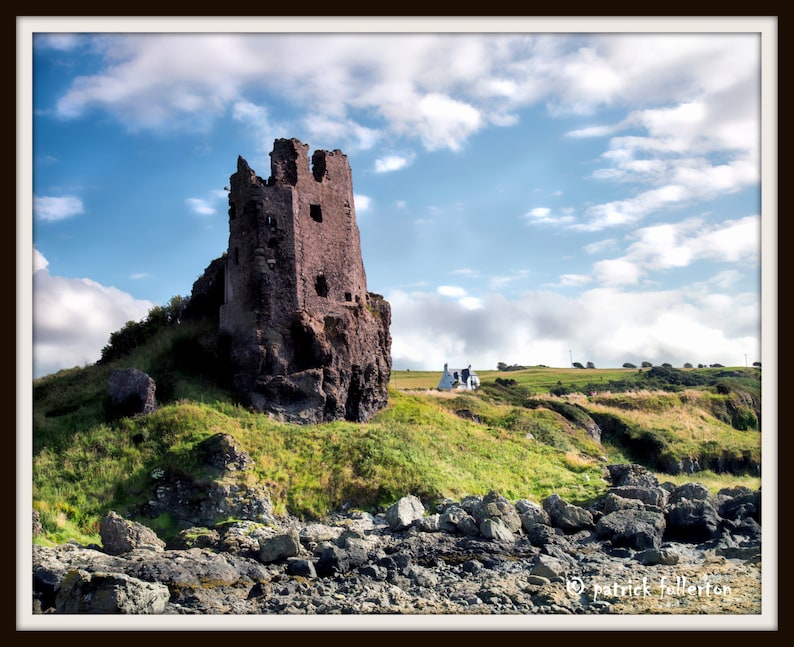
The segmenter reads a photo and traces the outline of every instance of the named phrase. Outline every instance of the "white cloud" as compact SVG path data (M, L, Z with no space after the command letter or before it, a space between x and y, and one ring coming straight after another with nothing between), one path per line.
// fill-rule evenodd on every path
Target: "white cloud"
M216 209L213 207L205 200L197 198L187 198L185 201L192 211L197 214L203 216L212 215L216 213Z
M154 305L150 301L136 299L129 294L114 287L104 286L92 280L69 278L51 275L48 269L48 261L34 248L34 268L32 288L33 324L33 378L39 377L63 369L95 363L100 358L102 348L108 343L110 335L129 321L143 319Z
M82 202L79 198L72 196L63 196L59 197L49 196L34 196L33 201L33 210L35 218L42 221L53 222L69 218L84 213L84 207Z
M484 308L484 303L481 298L475 297L464 297L459 300L460 305L467 310L478 310Z
M83 41L80 36L75 34L63 33L49 33L47 34L41 33L39 34L34 34L34 46L44 48L64 51L68 51L77 48Z
M562 211L563 215L554 215L550 208L542 207L538 207L532 209L522 216L528 224L551 224L560 225L574 222L575 218L571 215L570 210L564 209Z
M376 130L362 125L350 119L332 119L323 115L313 114L307 116L303 121L303 125L315 148L326 149L335 149L341 146L347 150L369 150L375 145L380 137L380 133Z
M633 285L638 284L642 274L642 269L635 263L625 259L609 259L596 262L593 267L593 272L597 281L609 286Z
M481 127L483 122L480 112L473 106L467 103L453 99L445 95L435 93L431 93L421 99L416 107L416 115L413 123L426 148L431 151L443 148L448 148L454 151L460 150L464 141Z
M688 291L625 292L612 288L600 288L567 298L553 292L536 291L525 293L512 301L494 293L484 296L479 309L467 311L458 301L449 301L435 294L392 291L386 295L392 306L393 318L392 329L394 366L399 369L442 370L444 362L456 364L471 363L476 370L494 369L499 361L529 365L569 366L571 349L575 361L590 362L601 368L619 367L625 362L649 361L655 364L667 362L679 367L686 363L721 363L727 366L744 365L744 353L751 362L760 358L759 304L755 295L711 292L704 288ZM735 317L726 329L725 317Z
M272 148L273 142L277 138L285 136L287 130L282 124L272 124L267 107L259 105L247 100L239 100L232 105L232 118L244 124L256 132L257 150L269 152Z
M44 270L48 267L49 263L45 257L34 246L33 253L33 272L35 273L40 270Z
M639 229L630 236L633 240L622 258L601 261L593 266L600 280L616 283L621 275L625 278L625 283L636 283L641 274L685 267L697 262L706 260L721 263L741 263L752 266L759 265L761 252L760 231L761 224L759 216L749 216L744 218L717 223L709 223L700 218L694 218L675 223L666 223Z
M580 274L562 274L560 278L559 282L555 284L551 284L545 287L582 287L592 282L594 280L591 276Z
M396 171L406 167L411 163L413 157L398 155L389 155L375 161L375 172L380 173Z
M303 129L319 139L332 138L367 150L386 133L420 139L427 149L460 150L470 136L488 125L508 126L517 122L520 108L544 101L552 113L589 113L600 107L639 106L630 123L647 131L652 139L663 139L678 129L688 129L688 140L745 150L757 136L757 97L757 76L760 65L758 34L611 34L607 35L523 34L183 34L110 34L94 38L94 51L104 53L95 73L77 78L57 103L58 114L65 118L80 116L93 109L107 110L132 129L188 126L205 129L232 106L236 117L257 123L270 136L273 129L266 106L255 107L249 96L267 96L288 103L294 114L304 114ZM604 136L621 127L623 122L577 129L571 136ZM685 103L670 107L670 97L685 96Z
M464 297L467 293L465 289L461 287L455 286L449 286L443 285L437 287L437 293L442 296L454 298Z
M371 208L372 202L371 198L365 195L359 194L354 194L354 202L355 208L357 213L367 211Z

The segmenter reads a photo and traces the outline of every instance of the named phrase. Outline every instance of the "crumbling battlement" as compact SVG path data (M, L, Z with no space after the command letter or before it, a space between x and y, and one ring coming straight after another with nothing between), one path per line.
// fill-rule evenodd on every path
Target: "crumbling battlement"
M347 156L340 151L315 151L309 165L308 146L295 139L278 139L271 153L271 174L267 181L256 175L243 158L238 156L236 172L230 178L229 205L229 241L223 275L224 297L219 313L219 332L229 338L235 385L255 408L287 421L308 422L337 419L366 420L386 404L391 365L390 306L382 297L368 293L353 199L352 174Z

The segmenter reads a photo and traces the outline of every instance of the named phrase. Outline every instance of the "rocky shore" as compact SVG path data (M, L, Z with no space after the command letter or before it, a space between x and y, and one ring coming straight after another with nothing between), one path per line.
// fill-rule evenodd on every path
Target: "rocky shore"
M186 529L168 546L147 527L110 512L101 522L101 545L32 546L33 614L510 614L761 614L761 492L743 488L724 489L714 496L698 482L677 486L660 482L638 465L611 465L607 469L611 487L604 498L587 508L574 505L553 494L539 503L523 500L511 502L497 492L441 503L429 511L417 497L407 496L379 514L355 512L312 523L288 517L265 523L249 521Z

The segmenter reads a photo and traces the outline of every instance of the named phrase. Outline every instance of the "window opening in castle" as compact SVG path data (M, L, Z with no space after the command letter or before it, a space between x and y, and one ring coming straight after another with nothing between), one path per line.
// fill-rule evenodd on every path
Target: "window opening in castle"
M272 229L276 229L276 219L271 215L267 215L266 218L266 225Z
M352 294L349 292L345 292L345 301L350 302L352 301Z
M310 204L310 214L311 218L317 222L322 222L322 212L320 204Z
M322 297L327 298L329 291L327 281L324 275L322 273L317 276L315 283L315 289L318 296Z

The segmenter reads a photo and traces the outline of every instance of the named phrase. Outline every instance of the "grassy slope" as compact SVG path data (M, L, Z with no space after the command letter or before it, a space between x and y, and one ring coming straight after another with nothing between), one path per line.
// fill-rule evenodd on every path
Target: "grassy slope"
M212 377L185 370L174 350L203 330L200 326L167 331L113 365L68 370L34 381L33 507L41 512L47 541L97 541L98 520L108 509L125 510L151 498L154 485L152 471L159 467L189 470L194 467L191 449L202 440L218 432L231 434L256 463L252 473L240 477L268 485L276 511L318 517L343 505L366 509L387 505L406 493L416 494L426 501L497 491L511 499L528 498L538 501L554 492L581 504L605 492L601 469L604 456L613 463L628 460L620 446L599 445L561 415L545 407L526 408L500 393L491 380L498 376L516 379L521 393L545 393L559 382L570 385L627 378L634 370L532 369L508 373L480 372L485 388L477 394L444 394L434 390L440 373L395 372L389 406L366 424L342 422L304 426L279 423L235 405L231 397L212 382ZM569 401L620 416L639 429L650 429L695 452L699 441L760 450L759 432L738 432L712 416L707 405L714 395L692 392L683 406L655 411L660 396L622 394L619 407L604 393L596 397L568 396ZM168 386L169 399L151 416L107 422L105 418L106 380L112 368L135 365ZM702 474L712 489L739 482L757 488L759 479ZM410 389L431 389L418 394Z

